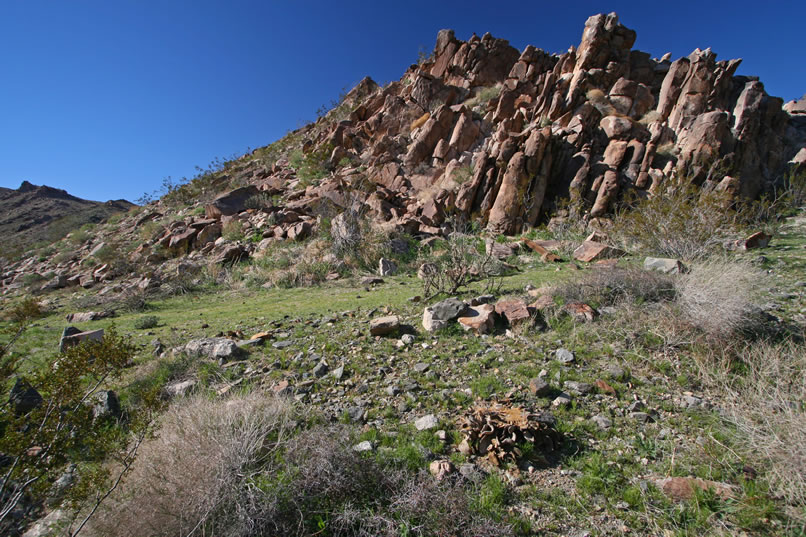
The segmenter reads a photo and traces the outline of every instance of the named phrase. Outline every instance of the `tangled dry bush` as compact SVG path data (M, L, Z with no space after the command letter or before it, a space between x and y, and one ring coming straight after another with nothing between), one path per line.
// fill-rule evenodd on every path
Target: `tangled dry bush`
M552 295L561 298L564 303L579 301L587 303L592 302L600 306L612 306L624 303L637 303L667 301L673 299L676 294L674 277L657 272L651 272L635 267L616 267L611 269L604 268L584 273L579 279L572 280L552 288Z
M757 270L747 263L736 259L720 258L713 258L690 266L689 272L678 277L675 282L677 293L677 303L680 307L683 320L712 341L724 341L733 336L754 331L759 327L761 312L753 303L758 294L759 281L761 276Z
M158 436L141 447L140 455L123 487L114 495L91 525L90 534L140 537L150 535L192 535L211 529L214 535L247 535L248 521L243 518L244 503L250 492L242 486L255 470L274 464L269 455L286 441L291 429L292 408L280 399L267 398L256 393L219 402L198 398L177 404L165 414Z
M758 342L746 344L738 353L738 358L747 370L741 377L716 369L710 364L704 367L705 378L710 378L717 391L726 402L723 406L725 416L736 426L738 442L751 454L762 457L762 464L768 466L766 474L776 495L786 499L791 508L790 517L806 524L806 405L806 355L802 341L789 340L782 342Z
M712 191L703 193L696 185L662 183L656 192L647 199L628 200L614 219L613 227L609 231L610 235L624 247L630 250L637 250L648 254L690 260L706 258L719 249L725 241L742 235L742 215L731 208L729 199L726 194Z
M354 433L344 426L315 425L300 432L298 424L306 422L288 402L256 392L220 401L196 398L179 403L167 412L158 436L144 445L130 476L92 523L91 535L138 536L213 535L227 537L325 535L338 536L493 536L511 534L511 527L493 521L472 509L471 491L460 482L438 482L425 472L415 474L353 451Z

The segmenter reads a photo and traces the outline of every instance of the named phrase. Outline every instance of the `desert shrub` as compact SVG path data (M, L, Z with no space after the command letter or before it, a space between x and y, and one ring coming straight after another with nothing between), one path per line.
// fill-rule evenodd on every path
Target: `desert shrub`
M473 97L470 98L465 101L465 105L469 108L474 108L480 105L486 105L491 101L498 98L502 89L502 85L496 85L480 88Z
M372 225L371 219L365 218L366 207L356 204L344 211L331 221L330 234L332 241L332 252L348 267L355 270L375 272L378 266L378 261L383 257L395 259L402 271L404 266L413 262L416 256L416 243L409 237L389 233ZM397 252L391 247L393 239L406 242L409 250L405 253Z
M551 294L564 303L575 301L590 303L594 303L600 306L614 306L625 302L632 303L638 303L668 301L674 299L677 293L675 287L674 277L657 272L649 271L634 267L624 268L616 267L611 269L600 269L582 273L580 277L570 280L552 288Z
M134 323L134 327L137 329L146 329L153 328L157 326L159 322L159 318L154 315L147 315L142 317L137 318Z
M222 237L228 240L236 241L243 240L245 236L242 222L236 219L226 222L222 227Z
M440 483L425 473L412 474L353 451L354 432L342 426L330 427L317 424L304 431L295 430L299 413L284 400L257 393L217 401L196 397L177 403L165 414L159 434L142 446L142 452L129 477L92 525L94 535L213 535L226 536L277 535L386 536L413 535L505 535L511 529L471 510L472 492L458 484Z
M600 88L592 88L586 92L586 97L595 108L604 116L608 116L616 114L616 110L610 102L606 94Z
M702 191L695 185L662 183L654 195L646 199L629 199L615 216L610 235L628 249L635 249L644 253L690 260L704 258L718 250L724 242L742 233L742 217L730 205L730 200L723 193Z
M658 121L661 119L661 115L655 110L647 111L639 121L640 124L647 125Z
M88 230L81 229L74 231L70 234L68 238L70 242L76 245L80 245L84 243L90 239L91 235Z
M755 342L746 345L736 354L745 371L740 375L732 375L714 367L714 358L705 362L704 373L727 403L722 406L725 416L735 425L737 441L753 459L759 459L760 467L765 469L774 493L785 499L791 508L789 516L806 524L806 405L806 356L802 342L788 340L781 342Z
M417 119L412 122L410 126L410 131L413 131L422 126L423 126L430 117L430 113L426 112L421 116Z
M330 173L329 161L333 148L330 144L324 144L319 148L306 153L301 150L294 150L289 156L289 163L294 169L300 181L300 185L304 187L316 184Z
M56 254L52 260L55 264L61 264L73 260L75 256L75 253L71 251L64 251Z
M291 428L292 408L281 400L256 393L219 402L197 397L174 405L162 418L159 434L141 446L140 457L124 485L91 523L91 534L100 535L249 535L247 511L255 485L253 481L263 472L279 472L278 463L272 456L282 447Z
M77 485L67 490L72 504L88 501L93 505L128 466L136 453L129 450L132 444L139 445L147 432L154 399L144 394L141 398L144 404L140 409L127 408L122 421L120 416L97 414L92 404L110 382L119 379L134 354L134 348L111 327L101 341L89 341L67 348L44 367L28 372L25 380L18 376L18 363L11 353L1 359L4 376L0 385L4 387L14 379L18 395L11 397L11 403L0 406L0 450L7 461L0 490L0 534L11 535L37 515L35 507L50 495L52 485L69 463L77 464ZM122 460L122 470L115 472L97 464L108 457Z
M747 263L735 259L714 259L692 264L689 272L676 278L677 304L680 308L683 320L713 341L723 341L736 335L756 332L763 327L760 310L752 303L758 292L760 273Z
M423 268L419 273L422 279L423 295L428 298L441 294L451 295L477 281L484 281L488 291L495 285L495 278L505 273L505 266L491 253L486 253L482 241L477 237L466 232L454 231L434 250L422 250L418 264Z
M117 269L124 270L128 267L129 263L128 259L126 255L126 250L119 244L110 243L103 246L94 256L97 261L104 264L107 264Z
M264 192L260 192L252 196L244 201L244 207L248 209L256 209L258 210L272 207L276 205L277 197Z

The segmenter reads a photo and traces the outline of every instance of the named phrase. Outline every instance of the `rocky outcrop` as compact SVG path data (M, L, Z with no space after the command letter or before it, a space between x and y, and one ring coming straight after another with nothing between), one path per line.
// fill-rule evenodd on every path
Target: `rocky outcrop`
M718 60L714 51L697 49L684 58L656 58L632 48L637 36L612 13L596 15L586 21L579 45L554 55L529 45L519 52L502 39L474 35L464 42L449 30L440 30L432 56L408 68L400 80L381 87L366 77L331 112L273 144L237 159L215 174L192 212L158 204L120 223L117 242L138 244L123 263L97 261L91 251L115 251L115 241L88 241L59 256L44 261L30 258L2 267L0 290L19 289L28 274L39 274L46 289L107 284L131 264L155 267L173 258L227 264L268 251L276 241L304 241L318 233L321 222L336 222L345 210L372 221L384 231L397 231L427 237L450 233L456 218L474 220L493 233L514 235L545 220L565 197L571 201L567 216L595 222L610 215L624 195L653 196L663 182L684 181L732 196L754 197L773 189L790 168L806 166L806 98L786 103L768 95L759 79L735 74L741 60ZM158 278L146 277L126 285L159 285Z

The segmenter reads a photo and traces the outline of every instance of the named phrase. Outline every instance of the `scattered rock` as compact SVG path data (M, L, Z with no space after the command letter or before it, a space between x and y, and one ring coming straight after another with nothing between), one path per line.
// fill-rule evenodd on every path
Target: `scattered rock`
M314 367L312 372L315 377L320 378L324 377L329 371L329 367L327 363L323 361L321 361Z
M541 378L535 378L530 381L529 386L529 390L532 395L539 397L543 397L548 395L552 392L550 385L546 381Z
M400 318L395 315L387 316L374 319L370 321L370 334L374 336L384 336L398 333L400 326Z
M573 381L567 381L563 383L563 387L572 394L576 395L581 396L585 395L593 391L593 386L588 383Z
M444 328L449 322L454 320L465 313L468 307L464 302L454 298L450 298L425 308L423 316L423 326L427 331L432 332Z
M110 390L104 390L99 392L95 396L95 402L93 406L93 416L95 419L110 418L119 418L121 414L121 408L119 399L116 393Z
M747 250L759 248L766 248L769 244L771 236L763 232L756 232L748 237L742 241L741 246L742 250Z
M374 450L374 444L370 441L366 440L359 443L352 447L353 451L359 452L369 452Z
M555 356L557 360L561 363L566 364L575 362L575 356L573 352L564 348L560 348L555 351Z
M589 262L618 257L625 255L624 251L614 248L613 248L601 243L589 241L584 241L573 253L574 260L575 259L582 262Z
M488 334L493 331L495 324L495 307L490 304L481 304L483 305L470 306L463 315L457 319L461 326L466 330L472 330L477 334Z
M612 421L607 417L603 415L600 414L593 416L592 420L600 429L605 430L609 429L612 425Z
M167 384L163 389L163 393L166 398L183 397L191 393L197 384L197 381L193 379L188 379L190 380L177 381Z
M682 274L686 269L682 262L676 259L666 258L662 258L646 257L643 264L644 270L652 270L668 274Z
M525 302L519 299L509 299L497 302L495 306L495 312L505 318L508 322L510 326L514 327L525 323L529 323L533 322L533 316Z
M676 501L684 501L693 498L696 490L706 491L710 489L714 491L716 495L724 500L729 499L734 497L734 490L730 485L723 483L691 477L668 477L654 481L657 487L666 495L670 498Z
M379 261L379 272L378 272L380 276L393 276L398 272L398 268L397 264L393 261L382 257Z
M554 407L567 406L571 404L572 400L570 395L566 393L562 393L556 397L552 401L551 405Z
M98 320L114 316L115 312L105 311L100 312L88 312L72 313L67 315L66 318L67 322L72 323L80 323Z
M22 378L17 378L10 392L9 399L9 403L13 409L16 415L23 415L30 412L42 404L43 400L41 394L26 381Z
M429 466L429 471L438 481L443 479L447 476L455 471L454 465L448 460L440 460L432 461Z
M203 338L201 339L189 341L183 348L184 352L190 356L207 358L217 360L221 365L240 356L243 352L234 341L226 338Z
M436 428L439 424L439 420L433 414L429 414L417 419L414 423L415 427L418 431L428 430Z

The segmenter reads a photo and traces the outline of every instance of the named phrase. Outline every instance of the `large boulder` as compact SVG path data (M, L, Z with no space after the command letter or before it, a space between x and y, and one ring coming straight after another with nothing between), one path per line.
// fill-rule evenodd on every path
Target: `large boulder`
M204 338L190 341L183 347L183 351L188 355L194 357L208 358L224 363L240 356L243 352L234 341L224 338Z
M445 327L450 322L458 318L467 310L468 306L463 302L454 298L450 298L425 308L423 316L423 326L427 331L432 332Z
M20 415L26 414L41 405L43 401L41 394L24 379L18 378L11 390L9 398L9 403L15 414Z
M399 329L400 325L400 318L395 315L387 316L374 319L370 321L370 334L374 336L383 336L396 333Z
M238 188L220 195L211 203L205 207L205 213L207 218L219 218L222 216L227 216L239 213L246 209L246 201L259 193L258 187L250 184L249 186Z
M464 330L471 330L480 335L490 333L494 330L496 314L495 307L490 304L481 304L481 305L469 307L463 315L457 319L457 320Z

